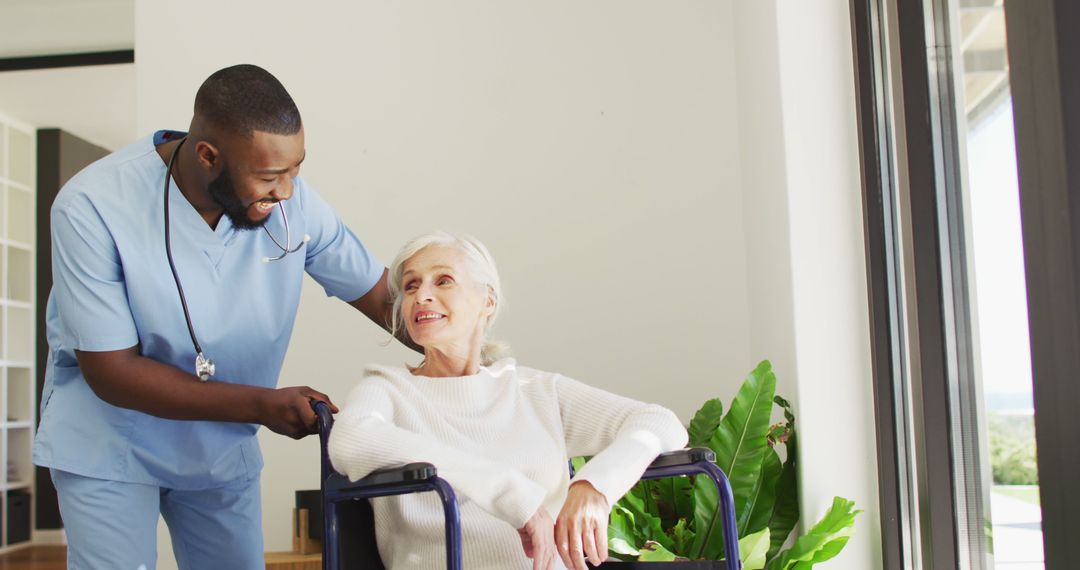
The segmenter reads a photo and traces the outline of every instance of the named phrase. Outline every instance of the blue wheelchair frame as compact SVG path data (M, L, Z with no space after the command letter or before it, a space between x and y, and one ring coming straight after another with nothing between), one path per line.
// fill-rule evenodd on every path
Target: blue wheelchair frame
M321 485L324 522L323 559L323 570L340 570L340 530L338 516L339 504L353 500L434 491L442 502L445 519L445 539L448 570L463 570L460 519L457 498L450 484L438 476L436 467L429 463L413 463L399 467L378 470L359 480L351 482L331 466L327 450L328 440L334 421L328 406L322 402L312 402L317 415L321 450ZM726 563L728 570L741 570L733 495L728 479L721 469L715 465L715 453L706 448L690 448L662 454L655 459L640 478L644 480L699 474L709 477L716 485L719 498L717 507L721 515L722 532L726 549Z

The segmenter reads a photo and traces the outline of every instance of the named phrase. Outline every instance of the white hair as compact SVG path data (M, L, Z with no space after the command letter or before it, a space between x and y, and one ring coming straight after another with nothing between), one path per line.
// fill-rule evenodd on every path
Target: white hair
M403 296L402 279L405 264L423 249L433 246L442 246L453 247L464 253L468 261L467 266L470 276L475 282L486 287L495 307L484 326L485 337L494 323L504 304L500 279L494 260L487 248L478 240L468 235L455 235L440 230L416 237L405 244L395 258L389 268L388 285L393 305L391 319L391 333L400 337L404 327L401 313ZM504 343L485 338L481 351L481 364L486 366L509 355L509 347Z

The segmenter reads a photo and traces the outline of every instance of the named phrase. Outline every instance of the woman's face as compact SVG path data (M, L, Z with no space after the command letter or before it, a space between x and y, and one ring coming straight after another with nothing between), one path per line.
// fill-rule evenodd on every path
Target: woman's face
M426 350L434 348L447 352L459 352L479 346L484 337L484 327L493 310L487 287L473 280L466 255L454 246L436 246L425 247L404 263L401 283L403 295L401 309L403 321L411 339Z

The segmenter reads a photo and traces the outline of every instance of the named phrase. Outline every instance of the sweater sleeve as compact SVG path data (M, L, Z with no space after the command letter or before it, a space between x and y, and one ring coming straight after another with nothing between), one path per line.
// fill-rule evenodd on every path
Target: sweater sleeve
M365 378L350 392L345 405L335 421L328 443L328 453L334 469L355 481L378 469L405 465L412 462L428 462L436 466L439 475L451 485L457 493L471 500L484 510L517 529L522 527L541 505L545 495L545 490L516 469L489 459L465 453L436 439L394 425L395 403L391 388L378 378Z
M613 504L633 486L651 462L661 453L683 448L688 440L687 432L673 412L659 405L644 403L604 391L562 376L557 376L556 386L568 454L572 456L595 455L574 477L572 483L581 480L588 481Z

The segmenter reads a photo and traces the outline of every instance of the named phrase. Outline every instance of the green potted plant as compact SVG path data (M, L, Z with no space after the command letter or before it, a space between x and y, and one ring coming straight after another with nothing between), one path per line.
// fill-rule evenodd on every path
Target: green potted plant
M788 402L775 394L776 379L769 361L763 361L747 376L725 415L720 399L710 399L697 411L688 428L690 447L708 447L716 453L717 465L729 476L736 508L740 558L745 570L784 570L809 568L838 554L851 536L856 515L854 502L837 496L827 513L805 534L797 538L789 549L782 548L800 518L796 475L797 443L794 414ZM721 535L716 487L703 475L640 482L612 507L609 529L609 553L615 560L602 565L606 568L653 568L689 570L724 568L725 550ZM771 425L773 405L782 410L785 420ZM780 460L779 448L784 447L786 459Z

